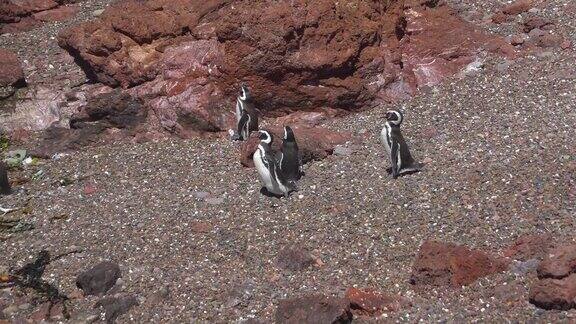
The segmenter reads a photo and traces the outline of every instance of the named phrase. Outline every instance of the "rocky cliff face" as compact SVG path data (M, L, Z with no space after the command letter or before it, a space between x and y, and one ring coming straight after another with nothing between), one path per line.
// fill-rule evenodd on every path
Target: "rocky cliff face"
M59 44L75 56L91 78L113 87L120 87L145 104L147 130L174 133L185 137L199 132L224 130L231 126L232 105L240 82L246 82L253 90L258 107L264 116L275 117L302 110L312 111L328 108L343 111L359 110L376 104L409 96L421 85L433 85L458 72L485 52L514 52L503 40L479 31L459 18L449 7L428 1L352 1L340 2L331 0L263 1L241 1L215 0L204 2L188 0L169 1L151 0L147 1L130 1L108 8L99 19L64 31L59 35Z

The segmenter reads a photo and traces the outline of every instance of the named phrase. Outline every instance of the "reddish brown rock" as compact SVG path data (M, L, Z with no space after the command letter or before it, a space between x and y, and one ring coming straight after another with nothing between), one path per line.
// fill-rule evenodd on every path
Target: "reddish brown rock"
M78 11L78 7L74 6L62 6L57 8L43 11L35 13L32 15L34 19L45 22L61 21L69 19L75 15Z
M306 324L323 323L351 323L353 316L350 311L349 302L345 299L330 297L319 295L313 295L297 298L280 300L278 308L275 317L275 322L279 324L298 323Z
M540 280L530 289L529 301L537 307L549 310L555 309L560 310L567 310L576 308L576 274L573 274L563 279L546 279Z
M533 0L516 0L516 1L507 6L502 9L502 12L508 15L516 15L527 11L533 7Z
M345 296L350 302L350 307L354 315L361 316L378 316L390 311L397 311L411 304L400 296L384 294L373 290L362 290L354 288L349 288L346 292Z
M317 127L311 128L297 125L292 127L298 144L303 163L306 163L312 160L320 160L332 154L335 146L341 144L343 144L352 139L351 134L332 131L325 128ZM259 140L256 133L252 133L252 135L247 141L242 144L240 151L240 161L242 165L249 167L253 167L252 156L258 146ZM283 129L280 125L267 128L274 136L273 149L280 150L282 141Z
M576 244L572 245L565 245L559 246L549 251L547 255L537 268L539 278L551 278L560 279L576 273Z
M499 13L495 13L491 18L491 21L496 24L502 24L511 20L509 16L501 12L497 12Z
M530 16L524 21L523 26L523 31L527 33L536 28L541 28L541 29L546 26L551 24L552 22L548 19L542 17L536 16Z
M548 234L544 234L540 235L536 234L537 235L524 235L520 237L509 247L503 251L503 256L522 261L527 261L531 259L543 259L549 250L555 246L552 236Z
M0 2L0 34L7 33L13 33L27 31L39 26L42 21L55 21L67 19L74 15L78 10L74 7L59 6L68 3L77 2L75 1L32 0L5 0Z
M432 86L459 72L469 64L477 60L481 52L488 51L499 53L510 53L514 51L511 46L502 39L492 37L478 30L473 26L465 22L450 8L446 6L441 6L433 10L417 9L406 12L406 28L405 33L409 35L401 40L400 47L402 53L403 71L404 79L409 80L409 84L414 88L422 86Z
M432 241L428 241L423 243L413 266L413 270L410 282L414 285L429 285L458 287L471 284L478 279L492 274L504 271L508 268L508 263L504 260L498 257L489 255L478 250L471 250L466 247L448 243L444 243Z
M19 59L16 54L4 49L0 49L0 99L9 97L14 93L16 89L25 86L26 84L22 67ZM3 127L5 132L10 130Z

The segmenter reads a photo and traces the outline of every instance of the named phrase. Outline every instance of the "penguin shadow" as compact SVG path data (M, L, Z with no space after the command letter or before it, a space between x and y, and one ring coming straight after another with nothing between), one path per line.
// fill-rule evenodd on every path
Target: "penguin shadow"
M271 198L275 198L279 199L284 198L289 198L290 196L290 195L287 197L283 195L276 194L269 192L267 188L263 186L260 190L260 194L261 194L264 196ZM299 190L295 190L291 192L291 194L298 191Z

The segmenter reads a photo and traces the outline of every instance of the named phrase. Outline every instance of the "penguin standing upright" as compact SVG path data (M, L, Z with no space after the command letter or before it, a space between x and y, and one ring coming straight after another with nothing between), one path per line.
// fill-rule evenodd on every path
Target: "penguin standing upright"
M5 195L7 195L11 193L11 189L8 177L7 169L6 164L2 161L0 161L0 194Z
M302 167L301 158L296 140L293 131L289 126L284 126L284 136L282 144L282 150L280 154L279 159L280 168L287 181L294 182L300 179L302 171Z
M287 181L281 171L274 153L271 147L273 139L272 135L267 130L260 130L259 133L260 142L253 156L253 160L257 171L258 172L262 182L269 193L280 196L288 197L289 193L297 189L293 183Z
M391 165L390 171L393 177L396 178L402 174L419 171L421 169L421 165L415 162L410 153L408 146L401 133L400 126L403 120L403 115L400 111L392 110L387 112L385 116L386 120L385 124L381 132L381 139L385 147L390 159Z
M242 84L241 87L241 92L237 98L236 105L236 110L237 128L236 133L231 132L233 140L246 140L249 136L252 131L258 131L258 117L256 111L250 92L246 85Z

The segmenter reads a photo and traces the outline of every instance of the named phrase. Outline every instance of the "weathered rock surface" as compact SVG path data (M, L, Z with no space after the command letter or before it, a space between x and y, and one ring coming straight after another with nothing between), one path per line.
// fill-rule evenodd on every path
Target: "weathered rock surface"
M294 132L296 140L298 144L303 164L313 160L320 160L332 154L335 146L345 143L352 139L351 134L347 133L334 131L320 127L310 127L295 125L297 126L290 125ZM257 148L259 141L256 133L252 133L251 137L241 145L240 152L240 161L242 165L249 167L254 167L252 157ZM273 150L281 151L282 138L284 133L282 126L273 126L266 128L272 133L274 140L272 144Z
M24 75L20 60L17 55L7 50L0 48L0 99L5 98L13 94L16 88L22 87L26 84Z
M332 297L328 297L320 295L311 295L297 298L281 300L275 315L275 323L283 323L351 323L353 315L350 311L349 302L345 299Z
M547 256L540 264L537 270L539 278L552 278L559 279L564 278L576 272L576 245L563 245L549 251Z
M549 310L553 309L562 310L566 310L576 308L576 274L573 274L563 279L555 279L549 278L541 280L535 283L531 289L529 298L530 302L538 307Z
M118 278L121 278L121 272L118 264L108 261L104 261L85 271L79 274L76 281L78 288L82 289L85 295L97 295L104 294L114 286Z
M96 303L95 307L99 307L103 308L105 315L105 321L108 323L114 323L117 318L122 315L126 313L133 307L139 304L137 298L134 296L130 295L128 296L122 296L106 297L100 300Z
M0 34L8 33L12 33L30 30L38 26L41 22L48 21L58 21L68 19L77 13L77 8L72 6L64 6L79 1L53 0L5 0L0 3Z
M354 288L349 288L346 292L345 297L349 300L351 309L354 315L361 316L378 316L385 312L392 311L397 311L404 307L410 306L410 303L402 297L394 295L384 294L376 291L368 290L362 290Z
M527 261L534 258L543 259L549 250L554 247L555 243L551 235L547 234L543 234L541 235L525 235L520 237L510 246L503 251L503 256L522 261Z
M453 244L431 241L427 241L422 244L416 260L414 262L412 275L410 281L413 285L428 285L460 287L464 285L468 285L480 278L496 273L501 272L507 269L508 263L503 259L496 256L492 256L478 250L470 249L466 247Z

